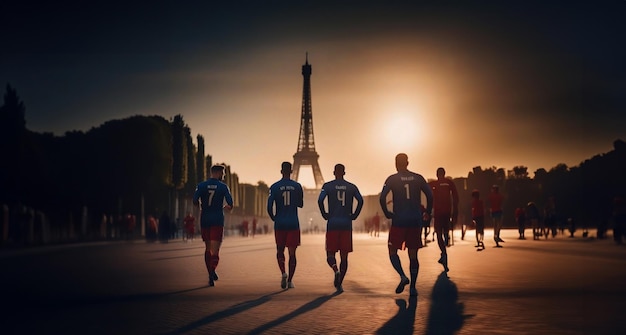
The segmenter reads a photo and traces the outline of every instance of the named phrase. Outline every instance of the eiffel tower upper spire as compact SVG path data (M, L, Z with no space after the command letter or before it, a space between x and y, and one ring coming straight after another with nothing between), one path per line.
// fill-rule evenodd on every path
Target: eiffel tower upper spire
M303 86L303 94L300 131L297 151L294 157L293 179L298 180L300 167L303 165L309 165L312 167L316 188L321 189L324 182L319 165L318 160L319 156L315 149L313 129L311 93L311 84L310 79L312 72L312 68L308 61L308 53L306 53L306 58L305 63L302 67L302 73L304 81Z

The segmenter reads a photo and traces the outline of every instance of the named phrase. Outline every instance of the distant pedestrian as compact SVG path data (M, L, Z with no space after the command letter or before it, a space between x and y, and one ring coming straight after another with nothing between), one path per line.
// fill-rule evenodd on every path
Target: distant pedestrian
M400 281L396 289L396 293L401 293L406 285L410 284L410 296L417 296L416 282L419 270L418 251L421 245L421 239L420 234L422 226L430 223L433 205L433 193L423 176L408 170L408 155L401 153L395 156L396 174L389 176L386 180L379 198L380 204L385 217L391 220L388 241L388 248L391 264L400 277ZM410 274L411 278L407 278L401 264L398 254L398 250L408 248ZM426 212L422 212L421 205L421 195L422 191L426 195L427 205ZM390 192L392 196L392 211L387 207L387 196Z
M557 231L557 215L555 205L555 200L554 196L549 196L548 200L544 209L544 233L546 240L551 233L552 238L556 237Z
M379 237L380 229L380 220L381 220L380 216L378 212L376 212L372 219L373 233L374 237Z
M438 262L443 265L445 271L449 272L448 261L448 257L446 248L450 245L450 228L456 223L458 214L458 203L459 199L456 186L453 181L445 176L446 171L443 167L439 167L436 172L437 180L429 182L433 192L434 204L434 232L437 236L438 245L441 253Z
M159 233L160 241L163 243L167 243L169 240L171 236L170 235L171 221L169 215L164 210L159 220Z
M184 230L185 232L183 236L184 236L186 241L193 241L193 240L195 233L195 218L192 214L191 212L188 212L183 221L184 223Z
M344 179L345 171L345 166L341 164L336 164L333 172L336 180L325 183L322 188L318 200L318 204L322 217L327 220L326 241L326 248L327 262L334 273L334 285L338 292L343 292L342 284L348 268L348 254L353 251L352 230L352 221L357 219L363 206L363 199L356 185L349 182ZM339 251L341 262L338 268L335 255ZM327 198L328 210L326 210L324 202ZM356 199L356 208L353 206Z
M241 234L243 237L247 237L249 233L249 222L245 217L241 225Z
M538 208L534 202L529 202L526 207L525 212L526 220L529 222L533 232L533 239L538 241L542 235L542 230L539 224L540 216Z
M230 191L228 187L223 181L225 173L225 167L222 165L213 165L210 170L210 178L198 184L194 193L193 200L193 205L201 207L201 213L200 218L202 239L205 243L205 250L204 257L205 263L208 273L208 285L213 286L218 277L216 270L219 263L219 252L223 240L224 230L224 210L232 211L233 205L233 199Z
M252 224L252 237L254 238L256 233L257 227L257 218L255 217L253 217Z
M478 190L474 189L471 194L472 198L471 208L472 214L472 219L476 228L476 243L477 251L481 251L485 249L484 240L484 206L483 202L480 198L480 193Z
M502 218L503 214L502 205L504 200L504 196L499 192L499 186L494 184L488 197L489 202L490 206L490 213L494 229L494 239L497 248L502 246L498 243L505 242L500 238L500 233L502 226Z
M129 213L125 215L125 226L124 233L125 239L130 240L134 237L134 233L136 225L136 219L135 215L132 215Z
M149 242L154 242L158 239L157 238L158 225L156 217L152 215L149 215L147 222L146 240Z
M288 162L282 162L281 169L282 178L273 184L270 188L267 206L267 211L270 217L274 222L275 239L277 250L277 260L279 268L281 272L281 289L294 288L293 279L296 268L296 249L300 244L301 234L297 210L303 207L303 189L301 184L291 179L292 168L292 164ZM287 274L285 267L285 258L284 251L286 247L288 249L289 257L289 273Z
M525 220L526 222L525 212L524 208L520 207L517 207L515 211L515 219L518 227L518 231L519 235L518 239L522 240L525 239Z
M429 242L430 242L428 236L430 234L431 230L430 226L432 221L431 219L431 222L426 223L425 221L422 226L423 242L420 243L420 248L425 247L427 247ZM421 207L422 213L426 210L424 206L422 204ZM435 238L435 236L434 231L433 233L433 242Z

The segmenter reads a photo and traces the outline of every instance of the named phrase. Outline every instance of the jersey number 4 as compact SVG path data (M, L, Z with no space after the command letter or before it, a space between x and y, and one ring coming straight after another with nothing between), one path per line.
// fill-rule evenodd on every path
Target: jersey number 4
M346 198L346 192L344 191L338 191L337 194L337 200L342 203L341 204L342 207L345 207L346 203L345 204Z

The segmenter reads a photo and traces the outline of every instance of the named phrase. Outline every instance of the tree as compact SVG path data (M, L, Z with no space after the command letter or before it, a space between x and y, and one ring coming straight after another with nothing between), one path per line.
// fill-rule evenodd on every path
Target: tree
M18 201L21 198L20 193L21 178L20 177L21 167L23 163L24 150L25 124L25 106L17 94L16 90L7 84L6 91L4 98L4 103L0 108L0 193L0 200L12 202Z
M199 182L198 178L196 158L196 149L193 143L190 128L186 126L184 129L185 135L186 144L187 152L187 177L185 191L189 197L192 195L198 182Z
M25 106L17 94L16 90L7 83L6 91L4 98L4 103L2 107L0 107L0 130L3 132L0 134L5 140L5 137L21 135L26 128L25 113Z
M185 124L182 115L178 114L174 118L171 125L172 129L172 152L173 162L172 179L173 185L176 190L182 189L186 183L187 177L187 142L185 139Z
M512 172L513 170L512 178L519 179L526 179L529 177L528 168L525 166L514 166Z
M197 144L198 144L196 161L197 165L196 171L197 173L197 180L202 181L206 180L206 172L207 170L205 158L204 139L202 135L198 134L197 137Z

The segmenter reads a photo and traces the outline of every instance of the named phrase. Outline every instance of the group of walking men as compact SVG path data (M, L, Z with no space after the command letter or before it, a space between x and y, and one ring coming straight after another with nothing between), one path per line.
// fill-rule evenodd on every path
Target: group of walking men
M419 270L418 251L422 246L421 233L422 227L430 224L434 209L434 227L441 254L439 261L447 273L448 269L447 249L450 224L456 222L458 211L458 194L453 181L445 177L445 171L442 167L437 170L438 179L429 184L423 176L408 170L408 155L401 153L395 156L396 173L386 179L379 200L384 216L391 221L388 239L388 250L391 264L400 277L395 293L402 293L408 284L410 296L417 296L416 282ZM327 262L334 274L334 286L338 292L343 291L342 283L348 268L348 254L353 251L352 234L352 221L358 217L363 206L363 198L357 186L345 180L345 165L336 164L333 171L335 179L324 184L318 198L318 205L323 218L327 220L326 243ZM296 250L300 243L300 230L297 209L303 207L303 189L300 183L291 179L292 163L282 162L281 169L282 178L270 187L267 205L267 211L274 224L277 263L281 273L281 289L295 288L293 279L297 264ZM201 234L206 246L205 257L209 286L214 286L218 277L215 271L219 262L219 250L222 242L224 229L224 210L232 210L233 200L229 189L223 181L224 167L220 165L211 166L211 177L197 186L193 199L194 205L201 207ZM397 250L408 250L410 274L406 276ZM426 198L426 206L422 206L422 192ZM335 259L338 251L340 255L340 263ZM285 255L285 248L288 253L288 261Z

